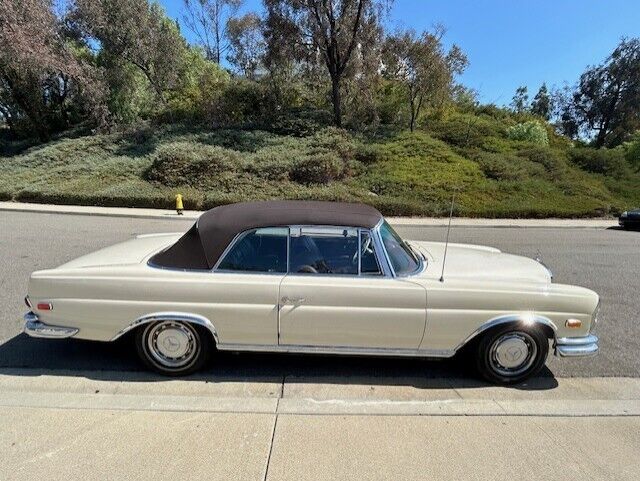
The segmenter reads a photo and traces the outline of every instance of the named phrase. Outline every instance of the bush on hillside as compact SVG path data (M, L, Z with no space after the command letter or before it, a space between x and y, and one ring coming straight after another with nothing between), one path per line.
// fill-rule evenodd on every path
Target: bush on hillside
M508 138L512 140L529 142L538 145L545 146L549 145L549 140L547 131L541 123L537 121L527 121L508 128L507 133Z
M532 147L527 149L523 149L517 152L518 156L530 161L543 167L547 175L550 180L558 180L562 174L562 171L565 164L565 160L561 154L555 150L548 147Z
M492 119L470 114L455 114L450 117L441 120L434 119L427 123L427 129L433 136L445 142L461 148L474 147L480 147L487 137L499 137L504 135L504 131L500 125Z
M255 152L268 144L274 135L268 132L260 130L228 129L217 129L199 135L197 138L201 143L206 144L213 145L241 152Z
M384 158L384 154L382 150L379 146L367 144L360 144L356 149L354 156L355 160L365 165L370 165L383 160Z
M491 152L482 152L477 154L475 159L481 169L487 178L495 180L516 180L524 178L527 172L522 167L522 160L515 155L493 153Z
M144 173L144 178L149 181L156 182L169 187L186 186L197 188L205 188L213 183L216 177L222 174L236 170L240 160L236 152L219 147L185 142L176 142L164 145L158 149L151 165Z
M335 153L326 152L308 157L297 162L290 173L291 179L299 183L306 184L326 184L341 179L345 176L345 162L338 157Z
M328 111L315 109L302 109L291 109L277 116L270 121L268 126L268 130L275 133L283 135L291 135L297 137L304 137L309 136L322 129L331 125L332 121L331 116Z
M319 131L309 138L308 142L310 154L325 153L332 152L345 161L352 159L356 151L356 144L353 138L349 132L343 129L333 127L329 127Z
M624 144L625 156L627 161L636 171L640 171L640 130L632 136L631 140Z
M626 162L624 150L620 148L610 149L575 148L569 151L569 156L572 162L588 172L596 173L619 178L625 176L630 171Z
M296 156L286 155L276 149L265 149L250 156L246 162L245 171L264 179L272 181L285 181L290 180L290 173L296 163Z
M269 103L266 97L267 93L261 84L237 78L226 87L217 101L213 103L211 111L208 115L209 120L228 126L254 124L262 121L270 115Z

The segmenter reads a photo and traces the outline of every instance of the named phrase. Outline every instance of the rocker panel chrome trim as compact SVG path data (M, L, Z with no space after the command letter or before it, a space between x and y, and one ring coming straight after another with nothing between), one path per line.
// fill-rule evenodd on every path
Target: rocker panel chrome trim
M375 348L331 346L284 345L265 345L243 344L223 344L217 346L218 350L233 351L288 353L321 354L340 355L367 356L413 357L436 358L451 358L456 352L452 350L432 350L410 349Z

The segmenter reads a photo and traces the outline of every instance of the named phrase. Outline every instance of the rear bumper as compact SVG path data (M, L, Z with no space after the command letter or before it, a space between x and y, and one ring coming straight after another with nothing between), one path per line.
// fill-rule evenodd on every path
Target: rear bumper
M598 344L598 337L594 335L589 335L584 337L569 338L567 337L557 339L555 349L555 355L559 357L585 357L597 355L599 349Z
M75 328L48 325L40 321L37 315L33 312L29 312L23 316L25 323L24 328L24 332L28 335L35 338L41 338L58 339L73 337L79 330Z

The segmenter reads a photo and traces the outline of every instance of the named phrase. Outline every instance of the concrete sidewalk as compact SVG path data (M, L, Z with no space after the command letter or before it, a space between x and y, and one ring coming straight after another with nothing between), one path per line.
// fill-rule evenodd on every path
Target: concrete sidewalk
M156 219L194 220L200 216L201 211L184 211L182 216L178 216L175 210L109 207L75 206L11 202L0 202L0 211L10 211L64 214L122 217ZM612 218L602 219L494 219L454 218L455 225L469 227L528 227L567 228L603 228L614 227L618 225L617 220ZM395 225L436 226L446 226L449 220L445 218L406 217L388 217L389 221Z
M332 480L462 479L491 480L531 479L560 480L607 479L635 480L640 466L640 380L627 378L535 379L529 385L510 389L493 387L468 380L436 379L382 386L355 379L346 384L339 378L319 383L297 378L227 381L223 376L160 381L145 373L100 373L99 379L91 379L92 373L56 372L45 374L38 370L14 369L0 373L0 480L81 479Z

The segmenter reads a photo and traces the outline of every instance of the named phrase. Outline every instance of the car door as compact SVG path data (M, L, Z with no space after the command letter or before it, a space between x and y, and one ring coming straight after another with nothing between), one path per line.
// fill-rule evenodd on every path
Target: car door
M426 315L426 292L424 288L408 279L385 275L378 260L380 256L368 230L337 227L292 227L290 231L289 250L289 272L282 281L280 288L279 321L279 345L284 346L307 346L349 348L417 349L424 334Z
M207 305L211 306L210 318L219 332L220 343L229 346L253 345L272 346L278 344L278 296L280 284L287 271L288 227L274 227L254 229L241 234L222 255L212 277Z

